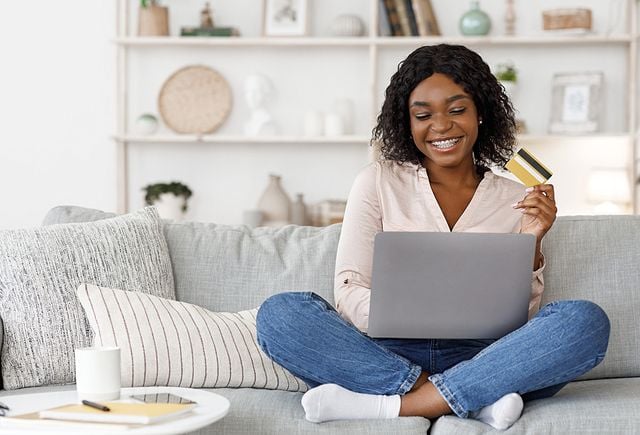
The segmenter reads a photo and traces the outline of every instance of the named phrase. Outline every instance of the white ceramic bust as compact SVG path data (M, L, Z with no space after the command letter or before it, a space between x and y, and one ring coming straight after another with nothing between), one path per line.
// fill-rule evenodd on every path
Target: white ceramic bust
M270 80L265 76L259 74L255 74L247 77L244 85L245 99L250 110L249 118L244 125L244 133L249 136L270 135L274 135L278 133L278 128L271 115L265 107L269 99L274 93L274 88Z

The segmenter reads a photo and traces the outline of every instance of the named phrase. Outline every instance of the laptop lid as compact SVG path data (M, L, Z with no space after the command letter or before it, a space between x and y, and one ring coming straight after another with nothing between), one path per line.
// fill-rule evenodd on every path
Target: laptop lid
M502 337L527 322L536 236L526 234L416 232L380 232L375 238L368 334L373 337L406 338L491 339Z

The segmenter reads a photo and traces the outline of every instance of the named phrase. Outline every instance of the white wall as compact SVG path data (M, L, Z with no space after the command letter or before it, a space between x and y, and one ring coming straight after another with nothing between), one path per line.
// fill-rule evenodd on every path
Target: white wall
M0 209L0 228L13 228L39 225L48 209L59 204L74 204L113 210L115 203L115 146L107 137L113 128L114 59L109 41L114 32L114 4L110 1L67 0L60 2L45 0L3 2L0 18L0 183L2 194Z

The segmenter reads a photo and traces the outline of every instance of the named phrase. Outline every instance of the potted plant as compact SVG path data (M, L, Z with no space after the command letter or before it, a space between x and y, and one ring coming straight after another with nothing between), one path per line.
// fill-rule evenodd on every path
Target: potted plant
M510 99L513 99L513 94L516 88L517 80L517 70L512 62L508 62L504 63L498 64L496 71L494 75L502 85Z
M192 196L192 192L190 188L184 184L175 181L168 183L160 183L150 184L144 187L145 195L145 203L156 207L161 217L165 219L176 220L181 220L188 207L188 199Z
M159 5L157 0L140 0L140 6L138 16L138 36L169 36L168 17L168 8Z

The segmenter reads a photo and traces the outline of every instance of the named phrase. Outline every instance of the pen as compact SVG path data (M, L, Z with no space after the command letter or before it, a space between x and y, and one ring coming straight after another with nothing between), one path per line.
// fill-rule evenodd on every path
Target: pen
M7 411L11 410L10 409L8 406L1 402L0 403L0 417L5 416Z
M99 410L107 412L110 411L110 410L111 409L104 405L86 400L82 400L82 404Z

